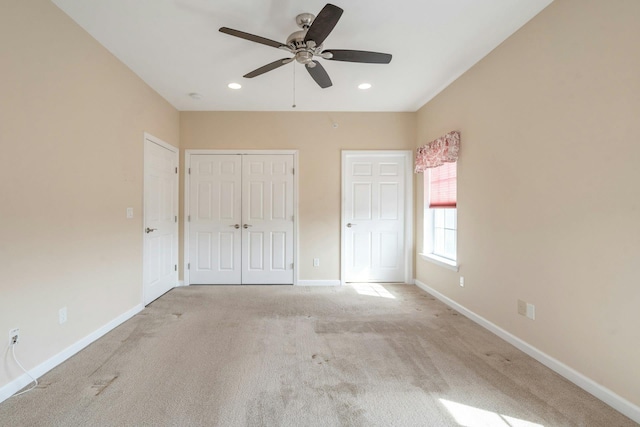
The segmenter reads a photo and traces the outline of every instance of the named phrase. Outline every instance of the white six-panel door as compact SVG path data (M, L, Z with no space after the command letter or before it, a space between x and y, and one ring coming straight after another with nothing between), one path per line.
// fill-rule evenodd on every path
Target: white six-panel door
M293 155L277 154L273 155L191 154L190 158L188 224L189 229L188 272L190 284L293 284L294 237Z
M407 154L369 154L364 152L350 154L344 157L343 196L343 235L345 252L344 263L345 282L404 282L405 278L407 253L405 243L405 195Z
M242 280L242 284L293 284L293 155L243 155L243 189Z
M189 214L189 275L191 284L241 284L241 233L240 224L242 220L241 209L241 200L242 158L238 155L193 155L191 159L189 187L189 199L190 203Z
M143 296L144 304L148 304L177 285L178 279L177 265L178 261L178 225L177 221L178 203L178 177L177 172L178 152L176 148L151 137L145 137L144 174L144 225L143 286Z

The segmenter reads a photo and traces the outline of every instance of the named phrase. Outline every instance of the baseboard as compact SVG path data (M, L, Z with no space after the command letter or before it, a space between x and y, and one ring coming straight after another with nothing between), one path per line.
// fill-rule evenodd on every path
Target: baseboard
M519 338L473 312L420 281L416 278L415 285L433 296L481 326L485 328L554 371L623 414L636 422L640 423L640 407L632 403L605 387L536 348Z
M184 280L179 280L177 286L178 287L186 286L185 285Z
M339 280L299 280L298 279L297 286L341 286L341 281Z
M144 306L139 304L78 341L52 357L40 364L30 370L29 374L35 378L38 378L65 361L86 347L135 315L143 310ZM0 388L0 402L2 402L30 383L32 379L26 374L24 374Z

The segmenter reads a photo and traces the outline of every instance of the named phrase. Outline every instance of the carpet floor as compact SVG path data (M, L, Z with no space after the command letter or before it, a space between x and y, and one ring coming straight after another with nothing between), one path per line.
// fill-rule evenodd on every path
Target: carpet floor
M45 375L35 390L0 403L0 426L468 426L532 427L543 426L637 426L637 424L413 285L382 285L333 287L249 286L193 286L174 289L148 306L143 311Z

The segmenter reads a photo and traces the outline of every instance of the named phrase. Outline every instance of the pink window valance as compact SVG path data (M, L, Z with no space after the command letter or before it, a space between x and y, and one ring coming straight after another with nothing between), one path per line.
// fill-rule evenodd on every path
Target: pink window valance
M453 131L417 149L415 163L415 173L421 173L430 168L438 167L445 163L457 162L460 143L460 131Z

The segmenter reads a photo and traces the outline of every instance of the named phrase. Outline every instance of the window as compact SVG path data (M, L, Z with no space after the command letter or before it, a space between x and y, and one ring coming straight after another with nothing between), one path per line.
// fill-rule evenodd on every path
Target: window
M423 255L426 259L457 270L457 163L446 163L441 166L428 169L424 174L425 203L424 222L424 246Z
M432 236L433 239L432 254L456 261L457 225L457 221L456 208L437 208L433 210L433 229Z

